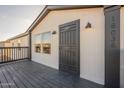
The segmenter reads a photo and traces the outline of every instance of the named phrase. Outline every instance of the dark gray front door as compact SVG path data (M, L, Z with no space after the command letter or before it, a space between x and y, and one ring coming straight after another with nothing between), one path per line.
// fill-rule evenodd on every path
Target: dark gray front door
M61 71L65 71L73 74L78 74L79 76L80 72L80 54L79 50L80 46L79 48L80 44L80 22L81 21L77 20L75 21L74 21L67 23L64 24L59 26L59 32L60 30L59 37L59 63L60 61L59 66L59 68Z

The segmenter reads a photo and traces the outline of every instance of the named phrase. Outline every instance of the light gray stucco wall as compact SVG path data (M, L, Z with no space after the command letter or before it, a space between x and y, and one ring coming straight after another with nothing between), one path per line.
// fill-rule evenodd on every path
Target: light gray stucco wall
M52 31L56 31L58 32L54 35L52 35L52 37L50 41L51 43L51 54L37 53L35 52L34 47L35 46L34 41L32 44L32 60L48 66L52 67L56 69L59 69L59 31L58 29L59 25L70 22L75 20L80 19L80 77L104 85L104 74L105 74L104 70L105 66L104 49L104 39L105 35L104 22L104 9L102 8L91 8L87 9L78 9L66 10L52 11L45 17L33 31L32 34L32 40L33 42L35 37L35 36L44 32ZM86 26L89 21L92 25L92 28L90 29L85 29L85 25Z

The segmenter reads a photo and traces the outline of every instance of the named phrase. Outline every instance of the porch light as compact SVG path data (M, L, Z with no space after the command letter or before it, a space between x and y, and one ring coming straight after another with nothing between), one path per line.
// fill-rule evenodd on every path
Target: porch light
M85 31L88 32L94 32L96 30L91 26L93 25L89 22L88 22L85 27Z
M87 29L92 28L92 26L90 22L89 21L85 27Z
M52 34L56 34L56 31L53 31Z

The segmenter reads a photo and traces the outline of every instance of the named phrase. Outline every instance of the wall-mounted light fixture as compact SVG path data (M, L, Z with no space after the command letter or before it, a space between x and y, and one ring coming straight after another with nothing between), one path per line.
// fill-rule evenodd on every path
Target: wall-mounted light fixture
M52 34L56 34L56 31L52 31Z
M86 29L91 28L92 28L92 26L90 22L89 21L85 27Z

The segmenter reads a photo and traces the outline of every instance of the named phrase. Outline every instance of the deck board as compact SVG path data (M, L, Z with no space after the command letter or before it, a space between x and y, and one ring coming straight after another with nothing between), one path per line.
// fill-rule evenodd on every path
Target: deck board
M45 80L47 79L43 77L39 77L41 76L36 73L33 73L33 71L25 69L27 68L22 66L25 66L23 65L18 65L20 66L16 66L21 69L22 69L23 73L27 74L25 75L30 75L28 76L32 78L32 80L33 80L39 83L40 86L41 84L41 87L59 87L59 85L58 84L54 84L56 83L49 80ZM42 73L41 72L41 74L42 74ZM38 81L36 81L36 80L37 80Z
M15 62L0 65L0 88L32 88L99 88L104 87L101 85L96 83L83 79L80 78L69 74L70 73L62 72L61 72L57 70L46 66L38 63L26 60L21 61Z
M9 88L8 82L2 71L4 69L0 70L0 76L1 86L7 88Z
M50 71L47 70L44 70L44 71L47 71L44 73L38 70L37 72L33 73L32 72L30 74L32 74L33 76L38 76L38 78L39 78L45 81L46 83L49 83L52 87L71 87L70 84L67 84L68 81L66 81L66 83L63 82L64 81L64 78L60 79L60 77L56 78L56 75L54 74L56 71L52 72L52 75L54 75L54 77L49 76L51 75L51 73L49 73ZM56 74L58 74L58 70ZM25 66L23 69L26 68ZM34 70L37 70L37 69L34 69ZM22 66L24 66L23 64ZM53 86L53 85L55 85ZM30 70L29 70L30 71ZM43 71L43 70L42 70ZM59 79L59 80L58 80ZM63 81L62 80L63 80ZM52 84L52 85L51 84Z
M10 72L10 74L15 82L17 86L17 87L22 88L28 87L23 83L23 80L21 78L22 75L17 75L17 72L12 70L12 69L11 65L6 65L6 67L9 74Z
M16 88L17 86L16 86L15 82L13 80L6 70L3 71L2 73L4 74L4 76L6 77L7 82L10 88ZM5 69L5 68L4 68Z
M14 69L14 67L10 65L7 67L10 67L11 71L13 71L15 74L20 80L24 85L24 86L29 87L33 87L31 83L29 82L30 78L26 77L22 74L25 74L20 72L22 71L18 69Z
M45 84L45 85L41 84L43 80L41 80L41 81L37 78L37 75L32 75L30 72L31 70L27 72L26 68L21 68L20 65L19 66L17 65L17 68L15 64L14 67L16 67L16 68L21 69L22 72L22 74L25 74L29 78L30 83L32 83L34 87L45 87L46 86L46 87L50 87ZM17 70L17 69L16 69ZM39 82L40 81L40 82Z

